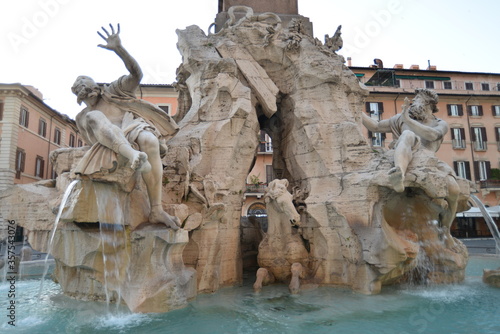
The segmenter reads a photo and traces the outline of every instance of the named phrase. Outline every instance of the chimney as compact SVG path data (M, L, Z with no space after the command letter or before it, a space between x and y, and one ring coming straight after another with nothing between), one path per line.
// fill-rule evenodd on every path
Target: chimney
M350 67L352 66L352 58L351 57L347 57L347 66Z
M410 68L412 70L419 70L419 65L411 65Z
M396 69L404 69L404 68L403 64L395 64L393 68Z
M383 68L383 64L382 60L377 58L378 59L374 59L374 64L375 64L378 66L376 67L382 69Z

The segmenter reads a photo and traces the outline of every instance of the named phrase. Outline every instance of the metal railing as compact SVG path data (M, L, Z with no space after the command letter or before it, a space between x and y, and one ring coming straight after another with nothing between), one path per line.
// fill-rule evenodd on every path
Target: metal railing
M488 180L484 180L480 181L480 187L483 188L500 188L500 180L492 179L486 179Z
M487 142L483 141L474 141L473 144L474 150L477 151L486 151L487 149Z
M246 187L246 192L249 193L264 193L267 187L267 184L247 184Z
M272 142L261 142L260 145L259 152L262 153L272 153L273 151Z
M452 147L455 149L464 149L466 148L466 144L465 140L461 139L453 139L452 142Z

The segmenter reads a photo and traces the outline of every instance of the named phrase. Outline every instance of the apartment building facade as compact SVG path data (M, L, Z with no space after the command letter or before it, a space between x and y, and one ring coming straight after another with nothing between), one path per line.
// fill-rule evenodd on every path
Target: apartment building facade
M49 159L50 152L58 148L83 146L85 144L79 134L74 120L65 115L60 113L44 103L42 94L35 87L16 84L0 84L0 191L8 188L16 184L22 184L34 182L44 179L54 178L54 172Z
M377 120L386 119L400 112L405 98L412 98L416 88L427 88L436 91L439 96L438 111L435 116L448 122L449 130L436 156L453 168L456 174L471 181L474 185L477 192L475 194L485 205L494 209L499 208L500 196L500 74L438 70L434 65L422 70L415 64L406 69L400 63L391 68L382 68L382 61L377 61L378 65L367 67L351 67L351 69L370 92L366 102L365 112ZM458 216L452 226L452 234L458 237L471 237L492 236L481 214L477 213L464 213ZM388 147L393 138L391 134L372 133L365 129L367 138L374 149ZM498 215L493 219L499 225Z

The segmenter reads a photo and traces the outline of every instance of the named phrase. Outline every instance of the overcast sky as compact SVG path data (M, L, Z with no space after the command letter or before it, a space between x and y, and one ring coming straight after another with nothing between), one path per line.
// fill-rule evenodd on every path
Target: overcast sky
M182 59L176 47L177 37L175 31L194 24L206 31L216 17L218 0L120 0L28 0L16 1L0 0L2 5L0 13L0 83L19 82L26 85L33 85L43 93L45 102L53 108L73 118L81 109L70 89L77 75L89 75L99 82L109 82L126 73L123 64L113 52L97 47L102 41L96 32L103 25L121 23L121 42L140 64L145 75L142 83L172 84L175 80L175 71ZM325 34L332 35L341 23L344 48L338 53L351 58L353 66L370 66L375 58L382 59L386 68L400 62L406 67L416 63L425 70L429 61L440 70L500 73L500 50L498 22L500 2L496 0L342 0L299 0L299 13L313 22L315 36L323 41Z

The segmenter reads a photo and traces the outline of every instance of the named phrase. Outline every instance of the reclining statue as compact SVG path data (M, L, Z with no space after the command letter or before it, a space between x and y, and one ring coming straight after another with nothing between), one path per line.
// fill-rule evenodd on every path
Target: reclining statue
M396 192L403 192L405 188L404 183L405 174L414 152L421 147L423 147L435 153L439 149L444 137L448 130L448 126L446 122L437 118L432 114L437 112L438 95L433 91L426 89L417 89L415 97L410 105L408 98L405 98L402 113L385 120L377 121L362 112L362 121L365 127L374 132L392 133L395 140L389 148L394 148L394 165L396 166L389 171L391 184Z
M106 29L102 28L107 37L99 32L97 33L107 42L98 46L113 51L122 59L129 73L108 85L100 87L89 76L79 76L72 87L72 92L77 96L77 103L85 102L86 106L76 117L76 123L85 141L89 144L93 145L76 167L75 174L88 175L106 170L111 171L117 167L119 158L128 159L129 165L133 170L140 171L146 186L150 204L149 223L162 223L173 229L179 229L178 218L171 216L164 211L162 205L162 182L163 166L160 157L166 153L165 137L174 135L178 130L178 125L162 110L149 102L135 98L134 92L139 86L142 76L142 72L137 62L123 47L119 37L120 29L118 24L116 34L114 28L110 23L111 35Z

